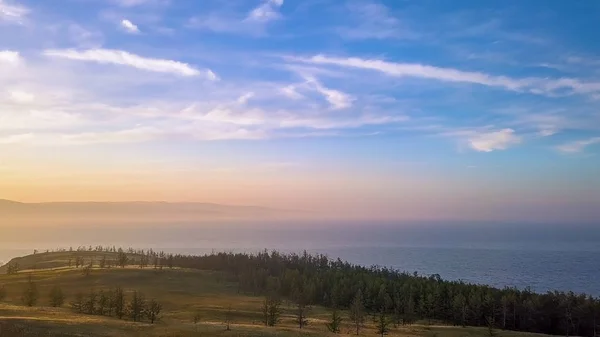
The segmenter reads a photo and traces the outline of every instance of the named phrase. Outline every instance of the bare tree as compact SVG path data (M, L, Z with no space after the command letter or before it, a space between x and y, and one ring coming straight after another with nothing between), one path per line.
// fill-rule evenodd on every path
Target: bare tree
M231 305L229 305L227 310L225 314L225 319L226 331L230 331L231 329L231 325L233 321L233 314Z
M146 310L145 309L146 317L150 320L151 324L152 324L159 319L159 315L162 309L162 305L155 300L153 298L148 304Z
M198 332L198 324L199 324L201 320L201 316L200 313L196 313L193 318L193 324L194 322L196 332Z

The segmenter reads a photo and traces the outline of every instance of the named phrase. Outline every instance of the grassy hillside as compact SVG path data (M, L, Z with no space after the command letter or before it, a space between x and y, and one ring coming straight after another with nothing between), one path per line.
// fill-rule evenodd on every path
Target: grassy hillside
M215 272L182 269L164 270L129 268L94 269L87 277L81 269L67 268L65 261L71 257L67 252L38 254L24 257L17 260L24 266L36 265L38 269L10 275L0 275L0 287L4 285L7 295L0 307L0 336L8 335L6 331L15 331L14 336L40 336L47 331L53 336L240 336L333 336L324 325L331 313L325 308L313 307L309 315L309 326L299 331L294 320L294 307L289 303L284 302L281 323L275 328L264 327L261 322L261 306L263 298L238 293L238 284L229 281L225 275ZM92 290L109 289L116 286L124 287L129 298L134 290L140 291L149 299L154 298L164 305L161 321L155 324L139 323L107 317L75 314L67 306L77 292L88 293ZM461 328L446 326L417 325L393 328L389 336L488 336L485 328ZM29 308L22 305L21 296L30 275L36 283L40 296L36 307ZM64 308L49 308L49 290L56 285L60 286L67 298ZM228 307L232 308L232 331L225 331L224 321ZM376 336L373 322L369 319L361 336ZM534 336L531 334L497 331L497 336ZM346 317L342 334L352 333ZM201 323L195 326L192 319L197 312L201 318ZM54 269L40 269L42 267Z

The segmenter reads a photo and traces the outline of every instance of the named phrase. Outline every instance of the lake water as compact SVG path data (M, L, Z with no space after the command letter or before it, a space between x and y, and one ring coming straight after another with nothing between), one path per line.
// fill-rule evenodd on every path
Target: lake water
M346 226L338 224L320 227L314 225L298 224L293 226L270 226L266 227L248 226L197 227L186 225L141 227L125 226L118 228L90 227L31 231L27 238L0 238L0 260L5 262L12 257L31 253L34 248L41 249L96 244L158 249L176 253L201 254L217 251L254 252L264 249L274 249L285 252L301 252L305 250L363 265L378 265L426 275L439 274L442 278L490 285L498 287L513 286L520 288L531 287L533 291L542 292L550 290L569 290L600 296L600 230L588 227L584 228L535 226L525 227L513 225L459 226L425 226L397 227L389 225L372 226L360 225Z

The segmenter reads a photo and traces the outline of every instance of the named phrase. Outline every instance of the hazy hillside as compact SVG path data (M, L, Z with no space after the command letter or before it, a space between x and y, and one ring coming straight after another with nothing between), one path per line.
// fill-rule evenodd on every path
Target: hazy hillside
M234 206L205 203L178 203L156 202L63 202L41 203L22 203L6 200L0 200L0 225L18 222L32 222L39 223L91 221L123 221L134 222L141 221L145 222L160 221L193 221L215 219L252 219L273 218L298 215L300 213L252 206Z

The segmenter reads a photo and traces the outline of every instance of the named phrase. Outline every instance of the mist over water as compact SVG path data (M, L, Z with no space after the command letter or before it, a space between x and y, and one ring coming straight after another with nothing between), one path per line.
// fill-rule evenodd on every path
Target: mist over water
M426 275L437 274L446 279L486 284L498 287L513 286L520 288L531 287L533 291L564 290L600 295L600 285L596 281L600 276L600 229L588 226L563 226L500 224L451 224L419 223L398 225L388 224L291 223L245 223L241 224L225 223L210 225L172 224L155 224L146 226L122 224L57 227L24 227L8 229L0 240L0 260L5 262L12 257L31 253L33 249L74 248L81 245L107 245L121 247L148 248L186 254L205 254L213 251L256 252L264 249L298 253L305 250L363 265L378 265Z

